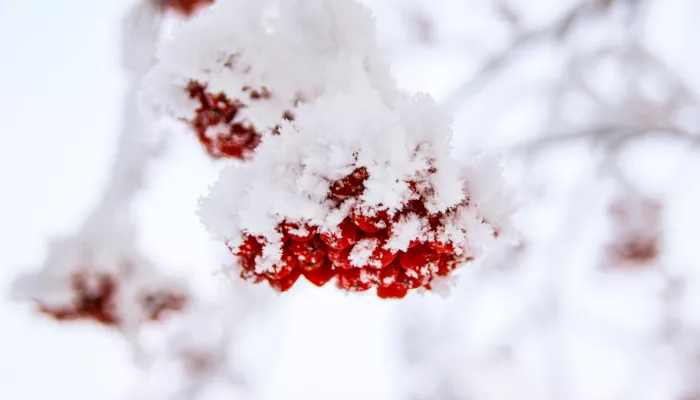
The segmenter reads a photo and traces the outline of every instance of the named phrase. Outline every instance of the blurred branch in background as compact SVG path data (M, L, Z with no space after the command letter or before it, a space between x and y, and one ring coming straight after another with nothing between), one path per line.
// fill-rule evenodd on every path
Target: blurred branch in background
M473 72L444 97L443 103L458 114L495 94L483 92L486 87L508 77L510 83L521 69L521 61L544 49L555 53L559 68L551 86L543 88L549 98L532 100L526 105L543 104L547 118L537 127L516 127L496 148L514 157L523 183L537 182L548 190L532 197L525 211L521 246L504 250L501 256L463 275L459 289L447 303L429 306L404 304L397 320L402 327L407 375L420 376L405 394L406 399L488 399L537 398L557 400L579 398L685 400L699 392L698 332L682 313L689 289L698 283L692 271L670 263L682 256L669 256L671 249L665 231L680 221L669 221L665 212L675 204L667 185L678 184L667 175L666 183L650 186L641 170L630 169L628 152L643 148L642 162L675 146L696 157L700 146L700 103L693 87L682 79L671 62L651 51L645 42L651 7L663 7L662 2L639 0L585 0L577 2L542 26L526 27L523 22L534 2L493 1L493 6L515 37L503 49L483 58ZM630 317L623 313L604 317L605 309L585 303L606 302L600 288L590 287L591 279L631 291L650 306L637 320L646 320L629 329ZM617 350L606 358L625 368L615 383L593 378L602 374L595 363L581 364L589 347ZM654 366L664 372L653 379L631 373ZM502 108L497 114L505 121L513 110ZM700 262L697 257L684 261L697 269ZM511 387L494 390L494 383ZM632 299L617 298L624 305Z

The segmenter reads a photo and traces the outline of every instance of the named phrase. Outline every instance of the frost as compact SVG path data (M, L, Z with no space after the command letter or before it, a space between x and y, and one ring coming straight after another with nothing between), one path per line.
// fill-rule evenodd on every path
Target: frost
M353 248L349 256L350 261L353 266L358 267L363 267L369 265L373 254L380 242L376 239L363 239L356 244Z

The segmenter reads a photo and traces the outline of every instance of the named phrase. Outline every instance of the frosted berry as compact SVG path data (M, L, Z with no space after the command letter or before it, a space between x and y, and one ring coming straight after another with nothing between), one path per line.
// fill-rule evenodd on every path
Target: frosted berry
M340 223L335 231L329 232L325 232L320 235L322 240L330 247L337 250L342 250L354 244L359 240L361 233L357 227L348 219L346 219Z
M399 262L404 269L417 272L429 265L435 263L440 259L440 255L429 247L424 245L419 245L409 249L399 257Z
M319 288L335 278L337 288L352 292L364 292L372 288L377 288L377 295L382 298L403 298L409 290L420 288L431 289L431 282L434 278L447 276L461 263L472 260L460 251L458 255L452 242L441 242L435 239L444 227L441 222L445 216L441 213L430 214L422 200L418 198L410 200L390 218L388 211L363 205L352 208L348 215L336 227L320 229L310 224L282 221L275 230L283 235L277 238L282 245L282 260L276 263L269 271L261 273L255 270L257 261L262 255L267 239L244 234L242 244L231 251L238 257L242 270L241 277L252 282L268 281L272 287L280 291L287 291L300 275ZM358 197L364 190L364 183L369 177L366 168L355 168L351 174L330 184L331 199L339 202ZM419 221L421 234L413 238L405 249L400 250L390 246L391 238L402 228L398 227L402 220L407 218Z
M269 279L274 280L278 280L283 278L295 271L299 265L299 261L297 256L291 251L286 248L283 252L281 261L273 266L272 270L267 272Z
M315 237L317 229L308 225L303 225L296 223L285 223L284 226L284 233L291 239L295 241L301 242L305 242L310 240Z
M270 279L269 281L271 286L279 292L282 293L287 291L291 289L301 275L301 270L297 269L294 269L283 277L278 279Z
M188 96L199 104L195 112L195 118L190 122L200 142L211 156L215 158L228 157L242 159L251 154L260 142L261 135L254 127L235 120L241 108L246 107L241 102L230 99L223 93L214 94L207 91L205 86L192 80L187 87Z
M393 284L385 287L381 286L377 288L377 296L383 299L403 299L408 293L409 289L407 286L397 283Z
M316 237L313 239L308 241L302 242L291 240L288 245L289 250L296 256L300 268L307 270L313 270L322 266L326 258L326 246L320 238Z
M322 287L336 276L336 272L333 266L327 261L322 265L322 266L313 270L303 270L303 274L306 279L311 283L318 287Z
M389 265L381 270L378 277L378 287L387 287L392 285L397 282L399 275L401 272L401 265L395 261Z
M334 267L340 269L348 269L355 268L351 263L350 258L350 254L354 248L348 246L346 249L340 250L329 248L327 252L328 259L329 259Z
M212 4L215 0L160 0L163 8L172 10L181 14L188 17L192 15L201 8L208 5Z
M356 268L355 269L343 270L338 273L337 287L344 290L352 292L363 292L369 290L374 284L371 274L370 276L364 269Z
M331 193L338 199L344 199L356 196L360 194L364 191L364 182L369 178L369 174L366 168L362 167L356 169L350 174L343 178L334 182L331 187Z
M386 234L382 233L368 234L361 240L369 240L374 242L374 248L366 266L375 269L381 269L387 266L397 257L398 253L395 251L391 250L386 247L388 240Z
M355 208L350 215L351 221L360 229L365 232L372 233L380 232L386 228L388 223L388 215L386 210L374 211L367 207Z

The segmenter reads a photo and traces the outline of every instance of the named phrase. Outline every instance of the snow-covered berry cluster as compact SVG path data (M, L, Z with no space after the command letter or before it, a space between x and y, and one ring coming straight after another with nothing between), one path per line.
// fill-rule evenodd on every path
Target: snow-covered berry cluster
M359 82L355 90L339 92L298 108L297 118L283 125L280 135L264 139L253 160L245 166L231 166L224 171L208 198L203 201L200 213L209 230L225 241L238 260L242 278L255 282L266 281L279 292L288 291L302 275L313 284L321 286L335 278L336 286L346 291L361 292L375 288L378 296L384 298L402 298L412 289L432 289L458 266L475 258L506 229L512 207L502 200L509 197L496 170L488 168L486 163L461 165L449 156L449 121L432 100L424 96L402 98L387 105L378 91Z
M199 212L208 229L231 248L243 278L255 282L266 281L279 292L288 291L301 276L319 287L334 279L340 289L359 292L375 288L381 298L402 298L412 289L433 289L459 265L478 257L482 249L508 229L512 207L498 168L475 160L460 163L450 156L450 120L431 98L401 93L389 72L388 64L380 56L372 14L356 0L265 0L259 1L219 0L211 9L185 24L175 39L164 47L158 65L149 73L145 88L146 99L159 111L189 122L211 156L247 159L247 163L227 167Z
M207 88L198 82L192 81L187 86L189 97L198 103L193 120L189 121L199 140L211 157L216 158L227 157L241 159L249 158L259 143L262 135L255 127L240 121L237 117L246 106L240 99L231 100L222 92L215 94L207 91ZM266 101L272 96L265 87L259 91L245 86L243 90L248 94L247 98L248 102ZM289 121L293 118L290 112L285 112L281 118Z
M383 87L388 97L395 91L387 65L380 60L377 44L374 40L374 26L368 11L346 0L331 3L324 0L254 1L220 0L211 8L194 17L175 32L173 40L164 42L159 55L159 62L146 79L144 98L151 109L187 123L209 155L214 158L250 159L262 136L279 133L280 123L293 119L297 105L314 100L329 87L352 84L349 73L358 69L378 81L390 81Z

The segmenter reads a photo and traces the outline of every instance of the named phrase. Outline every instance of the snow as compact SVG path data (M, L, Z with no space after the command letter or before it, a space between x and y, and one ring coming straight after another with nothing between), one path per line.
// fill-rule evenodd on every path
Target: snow
M683 371L672 357L655 347L660 280L654 272L609 274L596 270L599 225L607 193L600 193L595 152L574 143L548 152L533 163L530 184L540 196L530 200L518 219L532 235L519 270L474 265L462 272L459 285L448 300L430 296L412 296L399 307L424 324L407 329L425 335L422 342L408 342L413 349L424 348L436 356L409 375L404 368L396 304L301 285L294 293L273 299L267 319L260 317L245 331L246 361L264 399L398 399L391 382L414 382L418 392L429 393L438 378L460 383L449 395L466 393L478 399L546 398L675 400ZM7 78L0 117L10 129L0 136L0 179L5 189L0 208L1 286L8 290L10 281L46 257L46 239L71 233L97 201L113 156L123 87L117 54L118 19L126 8L124 2L46 1L0 2L1 44L8 52L0 68ZM0 307L4 319L0 339L0 399L131 399L142 372L133 367L128 347L117 334L89 324L57 324L36 316L29 307L2 297ZM207 234L193 213L198 198L216 178L218 167L202 157L195 141L175 134L166 155L148 176L149 190L138 198L139 247L155 262L178 274L187 272L199 292L214 297L211 270L221 261L212 255L217 246L206 241ZM625 166L637 173L649 194L663 193L669 209L662 220L667 232L664 263L673 272L698 279L697 224L700 191L695 183L700 170L695 152L650 140L625 158ZM409 47L395 54L393 69L400 71L401 87L429 91L439 99L481 59L506 41L504 32L492 31L485 2L461 3L462 10L450 12L451 1L440 3L437 18L452 17L438 28L440 37L450 37L466 25L473 40L455 52L455 44L437 49ZM524 67L490 87L477 104L471 101L457 117L453 143L458 160L463 148L499 147L518 133L524 138L541 116L541 97L533 96L533 83L551 82L550 62L523 60ZM646 28L654 47L682 67L678 71L697 88L697 53L686 29L693 26L698 5L692 0L653 1L651 24ZM571 3L555 0L533 1L509 1L545 20ZM679 314L697 330L699 291L692 287L682 299ZM554 321L540 304L551 279L556 285L560 319ZM569 396L558 396L547 390L553 382L565 387ZM388 7L376 15L380 22L396 17ZM230 398L220 386L209 393L211 398ZM475 46L474 37L488 36L483 47ZM573 205L578 215L559 216ZM459 318L440 319L451 311ZM482 36L482 28L495 33ZM165 382L175 376L165 372Z

